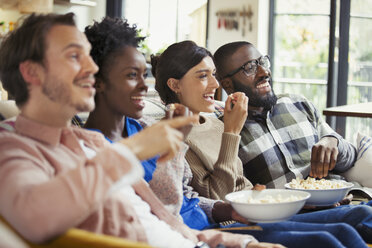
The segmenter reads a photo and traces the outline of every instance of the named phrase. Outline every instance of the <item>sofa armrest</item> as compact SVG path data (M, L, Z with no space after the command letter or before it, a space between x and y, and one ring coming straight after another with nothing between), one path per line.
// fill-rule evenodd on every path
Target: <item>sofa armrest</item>
M86 247L93 248L104 248L108 247L113 248L149 248L150 246L144 243L137 242L125 239L107 235L97 234L83 230L71 228L64 234L46 244L42 245L29 244L31 248L63 248L67 247L72 248L82 248Z
M147 244L117 237L106 235L101 234L97 234L83 230L75 228L70 228L67 232L45 244L39 245L30 243L21 237L7 222L1 215L0 218L0 223L7 227L7 231L11 232L13 234L30 247L33 248L72 248L136 248L152 248Z

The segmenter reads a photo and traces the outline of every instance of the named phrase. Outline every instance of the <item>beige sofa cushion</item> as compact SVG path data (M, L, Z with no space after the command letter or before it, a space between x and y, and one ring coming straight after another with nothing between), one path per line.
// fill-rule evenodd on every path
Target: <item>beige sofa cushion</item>
M1 100L0 103L0 114L6 119L13 117L17 115L18 115L19 111L18 107L16 105L14 100Z
M355 181L361 184L362 186L372 188L372 138L366 135L358 133L357 138L357 160L352 168L343 174L348 181Z
M152 119L158 120L162 119L165 115L165 106L161 101L161 100L153 98L146 98L145 101L145 107L143 110L143 115L147 117L154 118Z
M144 116L143 118L143 122L148 124L148 125L155 121L159 121L161 119L165 116L165 106L160 99L154 98L145 98L145 107L143 111ZM6 119L16 116L19 112L18 108L13 100L7 100L3 101L0 101L0 114ZM215 113L207 113L207 115L214 115L219 118L223 114L224 102L216 101L215 104ZM85 122L89 114L90 113L84 112L78 114L83 123Z

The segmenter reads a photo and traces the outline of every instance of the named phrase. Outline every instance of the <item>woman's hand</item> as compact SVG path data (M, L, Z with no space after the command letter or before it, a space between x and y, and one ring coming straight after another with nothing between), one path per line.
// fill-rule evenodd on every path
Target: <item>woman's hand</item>
M241 223L248 224L252 224L246 219L237 213L232 207L230 203L224 202L216 202L213 206L212 212L212 216L215 222L219 223L220 222L229 221L233 220Z
M184 117L191 116L193 113L190 111L189 111L188 107L178 103L174 103L172 104L168 104L166 107L166 112L165 119L172 119L176 117ZM178 129L178 130L182 132L184 136L184 138L185 140L187 136L190 132L192 128L192 125L190 124L188 125L186 125Z
M266 187L265 185L257 184L253 186L255 187L252 188L252 190L256 190L261 191L267 188Z
M224 131L230 133L236 134L240 134L240 132L246 120L247 116L248 102L248 98L244 93L240 92L236 92L230 95L229 95L225 103L224 114Z
M134 135L124 139L119 142L125 145L136 155L139 160L143 160L148 159L157 155L161 155L157 162L163 162L168 160L174 157L181 148L183 143L184 135L179 129L192 123L197 123L198 121L197 116L190 116L186 117L177 117L173 119L167 120L163 120L151 126L146 128L140 132Z

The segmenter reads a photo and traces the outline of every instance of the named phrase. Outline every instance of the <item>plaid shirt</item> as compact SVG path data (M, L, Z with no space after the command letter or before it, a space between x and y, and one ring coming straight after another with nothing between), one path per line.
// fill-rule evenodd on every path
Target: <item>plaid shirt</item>
M284 94L286 95L279 95L277 103L271 110L262 115L257 115L253 112L249 111L247 119L241 133L241 138L239 156L243 164L245 176L254 184L258 183L264 184L269 188L283 188L286 183L297 177L303 178L309 175L310 167L311 150L314 144L318 142L323 136L331 136L338 139L338 147L339 153L335 169L336 172L342 172L347 170L354 164L356 157L356 151L355 147L346 141L339 135L332 130L329 126L321 117L318 110L307 100L301 96Z

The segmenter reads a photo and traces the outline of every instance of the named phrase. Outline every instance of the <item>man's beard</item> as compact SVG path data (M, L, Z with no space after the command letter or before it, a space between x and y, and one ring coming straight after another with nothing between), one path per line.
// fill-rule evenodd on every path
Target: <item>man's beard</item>
M92 106L89 104L82 102L73 102L73 100L68 90L68 87L61 81L57 80L51 81L52 80L47 80L42 86L42 91L45 96L46 96L53 102L63 103L67 106L74 107L77 111L78 112L84 112L91 111L94 109L94 105Z
M272 88L270 92L263 96L260 95L254 91L255 88L253 89L250 87L243 84L236 80L233 80L233 83L235 92L244 92L249 99L248 105L250 106L257 107L262 107L266 110L270 109L275 105L277 101L277 97L274 92ZM260 82L265 79L264 78L260 78L254 83L254 87ZM271 77L269 82L272 87L272 83Z

